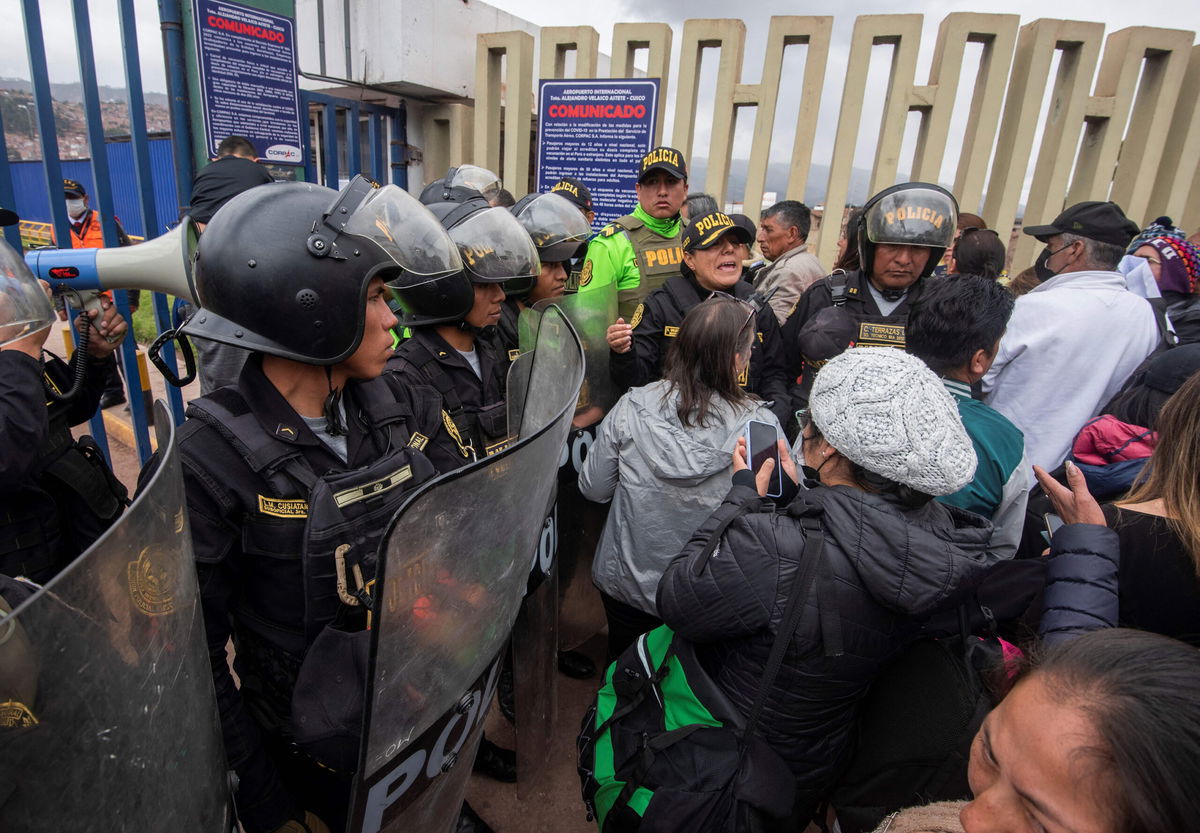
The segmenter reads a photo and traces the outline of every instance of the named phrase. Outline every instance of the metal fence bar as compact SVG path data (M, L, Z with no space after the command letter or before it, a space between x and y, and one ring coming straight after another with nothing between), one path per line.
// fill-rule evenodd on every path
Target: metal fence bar
M384 117L369 111L367 116L368 126L369 175L375 182L383 182L383 169L380 140L381 126L386 130Z
M190 204L195 167L191 142L191 125L182 22L182 12L180 0L159 0L159 13L164 49L170 110L172 151L179 211L180 217ZM147 236L153 236L147 227Z
M47 190L49 195L49 206L57 241L61 247L64 242L69 246L71 239L71 228L62 194L62 172L57 143L57 138L40 11L37 0L22 0L22 11L38 125L39 139L42 153ZM106 432L101 411L97 413L89 420L89 429L106 456L109 456Z
M324 116L324 176L326 186L336 190L338 186L338 164L337 119L336 106L332 103L326 103L323 108Z
M361 155L361 136L360 105L355 102L350 104L346 112L346 132L348 177L352 177L362 172Z
M5 164L0 172L0 206L13 210L15 205L15 195L12 181L10 165ZM3 228L3 233L7 241L17 252L21 251L22 246L20 226L14 225ZM7 160L8 156L3 121L0 118L0 159Z

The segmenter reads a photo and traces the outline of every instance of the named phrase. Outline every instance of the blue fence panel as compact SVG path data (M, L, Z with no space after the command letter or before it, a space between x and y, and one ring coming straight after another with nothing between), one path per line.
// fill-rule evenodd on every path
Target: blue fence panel
M136 236L153 238L163 233L168 222L172 224L178 219L178 201L171 141L168 137L149 140L151 168L156 210L163 226L148 234L141 220L132 143L126 142L108 142L106 148L112 181L115 212L128 233ZM9 162L12 177L16 211L22 219L43 222L51 221L50 207L46 187L43 161ZM61 163L63 176L81 182L91 195L95 193L90 160L65 160ZM62 199L61 192L55 197Z

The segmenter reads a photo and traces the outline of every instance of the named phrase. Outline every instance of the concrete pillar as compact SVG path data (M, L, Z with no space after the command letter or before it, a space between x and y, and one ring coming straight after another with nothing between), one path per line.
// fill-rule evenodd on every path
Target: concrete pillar
M533 115L533 37L526 32L512 31L478 35L477 43L475 91L474 152L475 163L496 172L514 193L526 193L529 189L531 127ZM505 78L501 78L501 57L506 60ZM503 160L501 156L500 130L504 132ZM501 100L502 88L504 93L502 122Z
M610 76L614 78L632 78L635 70L634 61L636 49L648 49L646 78L660 78L659 101L653 140L656 145L662 143L664 117L670 72L670 59L673 34L669 25L664 23L619 23L614 25Z
M1200 194L1197 190L1197 178L1200 174L1200 45L1191 47L1188 66L1179 94L1163 151L1149 205L1149 220L1160 214L1167 214L1184 228L1190 231L1200 227Z
M546 27L541 30L539 38L539 79L583 78L595 78L598 74L597 66L599 51L599 33L591 26L579 26L577 27ZM571 51L576 52L576 63L574 75L566 76L566 54Z

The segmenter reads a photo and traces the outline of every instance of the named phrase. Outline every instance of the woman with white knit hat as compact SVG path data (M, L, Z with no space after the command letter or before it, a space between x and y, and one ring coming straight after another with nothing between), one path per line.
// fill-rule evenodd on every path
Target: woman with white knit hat
M761 497L767 479L760 472L758 489L740 448L734 454L734 485L724 502L665 571L656 599L661 616L677 633L695 642L702 661L730 701L749 714L797 572L807 562L812 564L812 583L774 684L767 694L756 732L788 763L797 784L793 816L778 829L803 829L850 755L858 704L877 675L917 634L920 622L935 610L954 604L994 560L987 550L991 524L979 517L931 499L956 491L972 479L977 460L954 403L938 378L920 360L892 348L851 348L828 362L816 376L798 448L805 463L806 488L783 510ZM786 474L798 480L788 454L781 454ZM719 547L705 547L719 533Z

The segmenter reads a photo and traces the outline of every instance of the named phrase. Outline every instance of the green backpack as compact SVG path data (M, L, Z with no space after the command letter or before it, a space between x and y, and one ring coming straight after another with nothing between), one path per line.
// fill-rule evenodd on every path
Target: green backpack
M797 570L782 623L771 650L750 715L743 715L704 670L692 643L664 625L640 637L607 670L602 688L583 719L578 741L578 769L589 820L595 818L601 833L667 833L671 831L738 833L769 830L792 814L796 781L784 760L755 731L767 693L771 689L815 578L824 545L818 517L805 517L806 543L801 569ZM705 564L734 514L713 535L698 563Z

